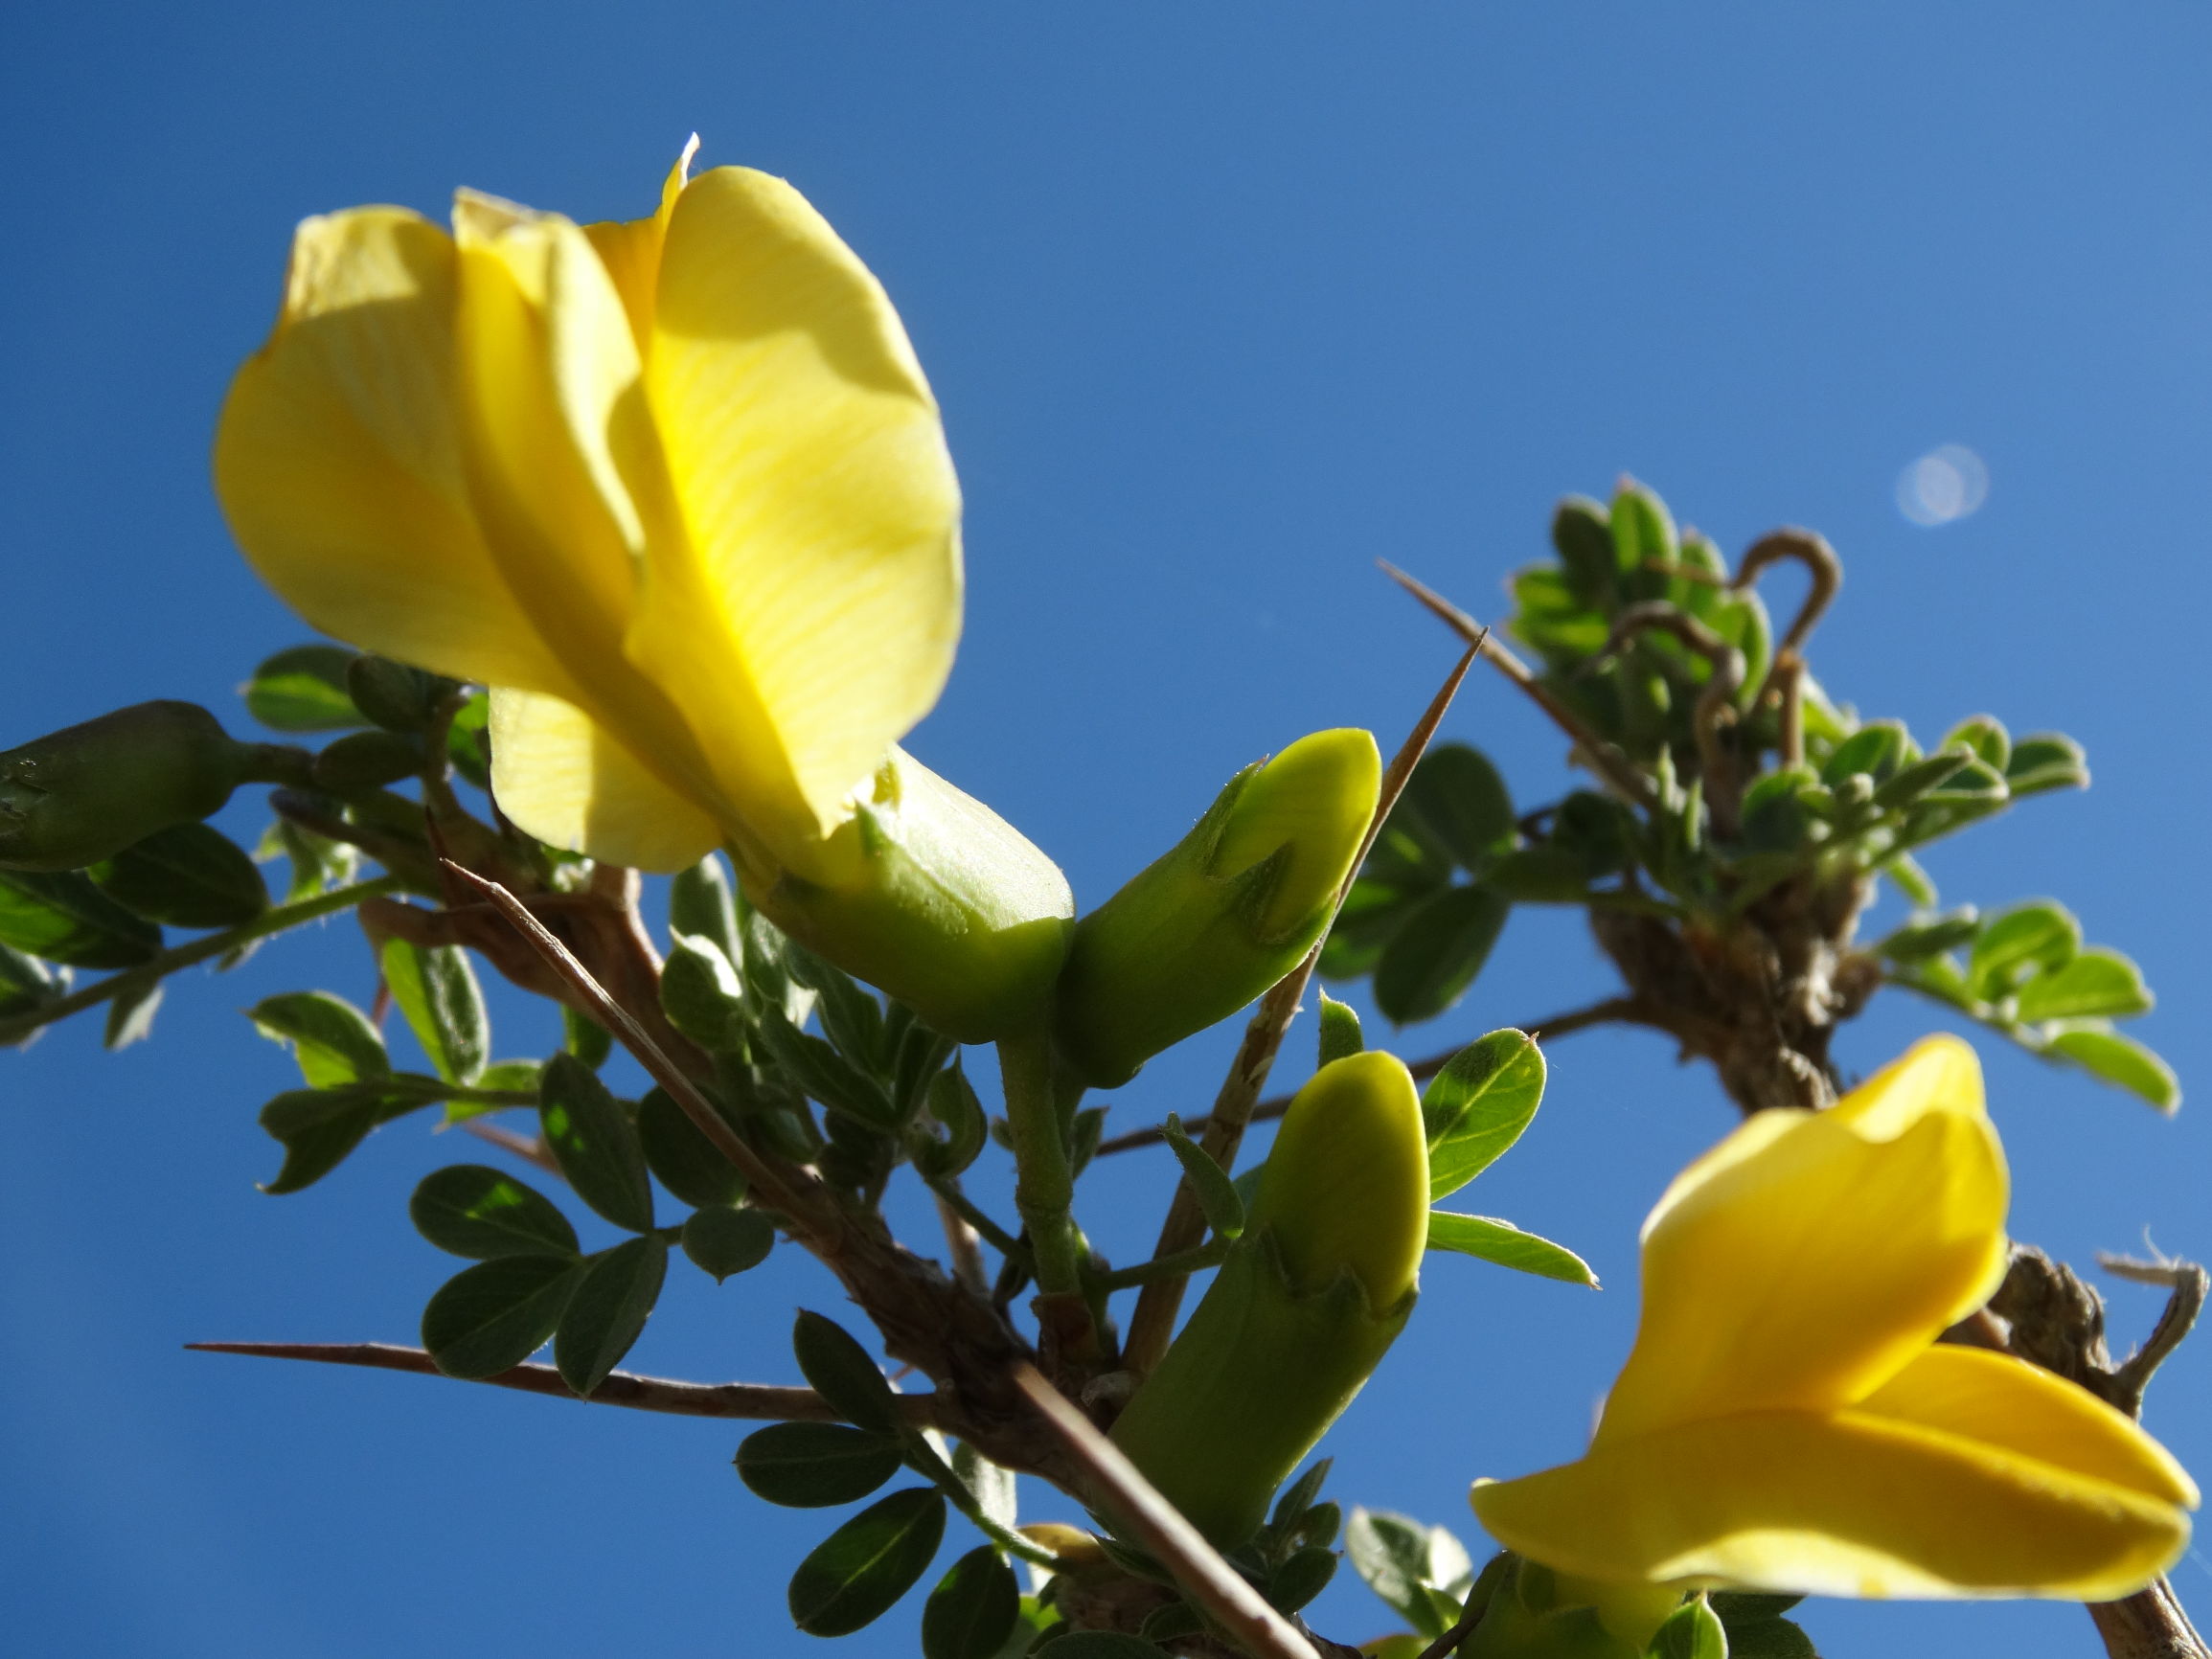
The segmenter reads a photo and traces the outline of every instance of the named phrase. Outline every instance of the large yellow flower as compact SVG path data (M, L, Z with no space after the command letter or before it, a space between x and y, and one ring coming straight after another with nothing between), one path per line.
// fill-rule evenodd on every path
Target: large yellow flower
M650 219L589 225L463 191L450 234L405 209L370 206L306 220L298 229L278 327L235 380L215 447L217 488L236 535L260 574L315 625L374 651L492 687L493 785L503 810L541 841L646 870L677 870L726 844L749 892L785 924L900 994L969 981L988 1002L993 976L1048 981L1070 905L1060 872L998 819L893 747L937 699L954 654L961 610L960 497L936 405L895 311L875 278L789 184L748 169L718 168L689 179L687 148ZM950 962L900 945L879 963L886 928L958 946ZM952 1008L946 1028L998 1024Z
M1508 1547L1565 1573L1615 1582L1714 1584L1855 1597L2044 1596L2095 1601L2129 1595L2166 1569L2185 1548L2198 1489L2173 1458L2132 1421L2078 1386L2008 1355L1934 1342L1941 1330L1983 1304L2005 1269L2008 1177L1972 1050L1954 1038L1927 1039L1827 1112L1761 1112L1676 1178L1643 1232L1643 1311L1637 1340L1585 1459L1516 1481L1477 1484L1471 1501L1483 1524Z

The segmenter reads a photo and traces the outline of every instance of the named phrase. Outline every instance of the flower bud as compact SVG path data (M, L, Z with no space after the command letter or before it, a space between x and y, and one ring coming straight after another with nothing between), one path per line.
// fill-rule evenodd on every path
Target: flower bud
M1327 926L1336 891L1352 865L1377 805L1381 763L1370 733L1341 728L1302 738L1268 761L1239 772L1185 838L1077 924L1057 998L1056 1035L1065 1058L1093 1085L1111 1088L1128 1081L1149 1057L1243 1008L1292 969Z
M1425 1136L1417 1090L1404 1065L1389 1055L1368 1052L1325 1066L1295 1097L1268 1160L1247 1224L1196 1311L1112 1428L1112 1438L1142 1472L1216 1545L1231 1549L1257 1532L1276 1489L1298 1466L1363 1384L1403 1327L1415 1300L1429 1203Z
M76 869L105 859L158 830L205 818L221 807L246 773L254 749L232 739L210 713L193 703L152 700L122 709L0 753L0 868L51 872Z
M746 871L746 895L766 917L796 942L913 1009L931 1028L961 1042L988 1042L1040 1023L1064 955L1074 902L1064 876L1053 861L992 811L895 748L853 818L831 836L820 881L787 872L764 883Z

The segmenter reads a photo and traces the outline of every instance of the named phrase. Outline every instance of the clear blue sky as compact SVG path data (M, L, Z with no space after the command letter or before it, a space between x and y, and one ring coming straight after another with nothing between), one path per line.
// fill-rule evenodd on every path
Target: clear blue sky
M1091 902L1173 838L1235 766L1323 724L1401 732L1450 658L1442 636L1374 572L1385 556L1491 614L1505 572L1538 553L1553 498L1632 470L1732 551L1783 521L1824 530L1850 572L1815 663L1836 693L1932 735L1977 708L2087 742L2095 790L2034 804L1931 864L1949 898L1993 903L2052 891L2144 964L2164 1004L2143 1032L2209 1091L2201 670L2212 344L2212 106L2201 94L2212 23L2198 5L57 5L23 0L0 13L0 742L155 694L224 709L253 660L303 634L231 551L207 486L207 445L226 377L269 324L291 223L308 213L383 199L436 213L460 183L588 217L643 213L682 140L796 181L886 281L943 400L969 502L970 616L954 685L913 746L1050 849ZM364 1001L373 982L357 939L339 926L173 991L156 1041L112 1057L73 1029L0 1064L0 1566L11 1643L26 1652L141 1656L824 1651L784 1622L782 1582L824 1522L766 1510L727 1470L735 1431L428 1381L181 1354L192 1338L411 1339L422 1300L450 1266L406 1226L411 1182L467 1149L398 1129L306 1195L261 1195L276 1158L251 1119L288 1065L230 1011L272 991L322 983ZM1635 1225L1670 1173L1730 1123L1711 1078L1634 1033L1562 1041L1543 1115L1471 1199L1585 1252L1608 1284L1597 1295L1440 1260L1413 1330L1337 1436L1337 1494L1472 1530L1465 1484L1572 1456L1632 1329ZM2211 1255L2205 1104L2176 1121L1982 1042L2017 1175L2016 1232L2072 1258L2141 1244ZM838 1307L826 1278L783 1259L717 1291L684 1275L633 1361L702 1378L787 1379L791 1307ZM1808 1619L1831 1655L2093 1653L2078 1608L1829 1607ZM1552 1011L1604 989L1596 954L1565 918L1521 913L1471 1001L1405 1050ZM1449 728L1496 755L1525 800L1559 782L1550 735L1499 683L1472 683ZM1979 451L1994 482L1978 515L1933 531L1905 522L1891 492L1901 467L1945 442ZM2202 1476L2212 1472L2212 1341L2182 1353L2153 1392L2152 1423ZM1121 1260L1150 1239L1165 1174L1155 1156L1109 1170L1083 1218ZM1116 1107L1128 1125L1209 1097L1228 1041L1220 1032L1151 1068ZM1934 1022L1893 992L1839 1044L1845 1065L1867 1070ZM1318 1610L1324 1628L1361 1638L1388 1622L1347 1573ZM508 1053L547 1041L536 1012L506 1002ZM851 1650L906 1650L911 1604ZM2121 1288L2114 1322L2139 1332L2155 1300ZM2192 1557L2177 1584L2212 1609L2212 1572Z

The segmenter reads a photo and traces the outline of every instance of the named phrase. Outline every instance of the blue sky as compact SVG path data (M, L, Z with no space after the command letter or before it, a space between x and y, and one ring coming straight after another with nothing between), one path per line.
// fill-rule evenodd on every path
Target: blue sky
M2209 1076L2199 696L2212 326L2205 12L2189 5L1490 6L240 5L12 6L0 22L0 742L148 695L190 696L226 713L251 662L304 634L230 549L207 483L207 446L224 384L271 319L290 225L304 214L381 199L437 212L461 183L585 217L643 213L683 138L798 183L887 283L942 399L969 499L969 630L953 686L912 747L1053 852L1090 903L1174 837L1235 767L1319 725L1366 724L1394 741L1450 660L1448 643L1374 571L1388 557L1490 616L1508 570L1539 554L1551 502L1632 471L1732 552L1785 521L1825 531L1849 571L1814 662L1835 693L1931 735L1980 708L2088 744L2094 790L2038 802L1929 862L1948 898L1992 904L2051 892L2144 964L2163 1006L2142 1028L2192 1085ZM422 1170L466 1153L398 1129L308 1194L262 1196L274 1151L251 1118L288 1069L231 1011L280 989L372 989L358 939L337 926L173 991L156 1041L112 1057L76 1029L0 1061L0 1579L24 1651L352 1657L411 1646L559 1656L623 1648L818 1652L783 1622L782 1583L821 1525L764 1508L727 1470L734 1431L431 1382L181 1354L194 1337L405 1339L447 1262L411 1235L403 1200ZM1644 1034L1561 1042L1544 1113L1477 1202L1582 1249L1609 1286L1596 1295L1439 1261L1412 1331L1336 1437L1338 1495L1472 1530L1465 1484L1571 1456L1633 1329L1634 1227L1671 1172L1730 1122L1714 1083ZM2074 1260L2142 1243L2212 1255L2201 1109L2175 1121L1982 1042L2016 1175L2015 1231ZM787 1379L792 1306L837 1307L826 1278L783 1256L719 1291L685 1277L632 1358L641 1369L710 1378ZM1829 1654L2094 1652L2079 1608L1826 1605L1807 1620ZM1523 911L1467 1005L1402 1040L1408 1054L1590 998L1605 976L1571 918ZM1491 750L1526 801L1561 780L1548 731L1496 681L1471 682L1448 730ZM1974 517L1925 530L1897 510L1899 469L1947 442L1985 457L1993 485ZM1083 1219L1117 1260L1144 1248L1166 1177L1155 1155L1106 1170ZM1209 1098L1230 1040L1219 1031L1152 1065L1115 1108L1131 1125ZM2151 1422L2201 1474L2212 1466L2202 1347L2153 1390ZM1936 1021L1892 992L1839 1041L1844 1065L1869 1070ZM1389 1623L1347 1574L1318 1609L1323 1628L1359 1638ZM503 1053L548 1041L538 1011L503 1000ZM2182 1596L2212 1606L2212 1571L2194 1557L2176 1575ZM2155 1300L2119 1288L2115 1327L2139 1332ZM911 1643L911 1606L861 1643Z

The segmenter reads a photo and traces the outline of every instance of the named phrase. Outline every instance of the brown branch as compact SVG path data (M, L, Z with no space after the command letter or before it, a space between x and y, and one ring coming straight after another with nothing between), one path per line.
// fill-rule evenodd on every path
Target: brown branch
M1318 1659L1314 1649L1300 1631L1266 1602L1090 1421L1032 1366L1017 1365L1013 1381L1037 1410L1072 1462L1083 1470L1090 1496L1112 1514L1124 1532L1162 1564L1187 1597L1234 1635L1256 1659Z
M2205 1267L2191 1261L2145 1261L2123 1256L2099 1254L2099 1264L2106 1272L2133 1283L2164 1286L2171 1294L2152 1331L2139 1348L2110 1373L2111 1401L2131 1416L2139 1417L2144 1393L2156 1370L2190 1333L2206 1300L2208 1278Z
M1380 567L1510 680L1559 726L1593 772L1626 800L1650 811L1658 805L1651 784L1620 750L1590 728L1507 647L1469 614L1407 574L1382 560Z
M309 1361L375 1369L475 1382L589 1404L604 1404L673 1415L749 1420L843 1421L819 1395L808 1388L751 1384L707 1384L612 1372L589 1398L576 1396L553 1366L523 1364L487 1378L462 1379L447 1377L424 1350L390 1344L250 1343L205 1342L185 1345L189 1351ZM918 1426L938 1426L938 1403L933 1395L900 1396L901 1410Z
M1607 1023L1648 1023L1642 1005L1634 999L1626 997L1610 999L1518 1028L1534 1038L1561 1037ZM1165 1125L1154 1125L1100 1142L1093 1156L1123 1152L1165 1143ZM1408 1069L1416 1080L1425 1080L1443 1070L1463 1049L1454 1047L1409 1063ZM1292 1096L1286 1093L1261 1102L1251 1112L1247 1124L1277 1120L1287 1112ZM1211 1121L1201 1118L1184 1123L1187 1132L1197 1132Z
M1842 565L1832 546L1817 532L1787 526L1760 538L1744 556L1730 586L1739 591L1753 585L1767 567L1789 558L1805 564L1811 578L1811 588L1795 618L1776 648L1767 674L1751 705L1755 709L1777 689L1784 663L1794 661L1801 670L1804 645L1841 588Z
M543 1171L565 1179L565 1174L540 1137L524 1135L484 1119L468 1119L459 1125L465 1132L525 1161Z
M1480 631L1445 680L1392 760L1380 783L1377 804L1363 838L1335 893L1327 922L1305 960L1262 998L1207 1118L1202 1148L1225 1170L1232 1169L1242 1136L1316 966L1329 930L1362 865L1480 649L1486 629ZM1141 1289L1122 1355L1123 1367L1141 1378L1156 1364L1172 1334L1188 1276L1174 1275L1152 1281ZM1153 1260L1180 1255L1201 1243L1206 1228L1203 1210L1188 1178L1179 1181L1152 1254Z

